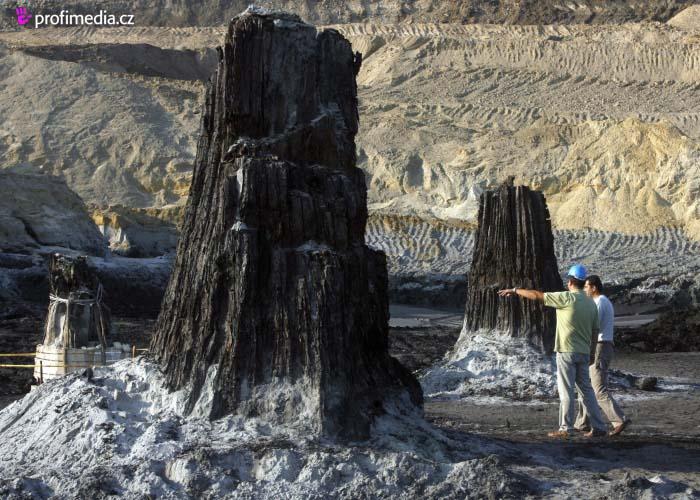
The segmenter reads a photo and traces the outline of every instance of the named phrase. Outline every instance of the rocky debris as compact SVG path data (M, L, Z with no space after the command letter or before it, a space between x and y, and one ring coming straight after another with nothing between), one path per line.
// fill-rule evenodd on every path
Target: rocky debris
M672 281L672 286L676 291L670 304L676 309L681 310L696 307L700 307L700 275L693 276L690 274L683 279L679 278Z
M90 255L104 256L107 249L106 242L88 215L85 205L81 198L69 188L64 180L48 175L21 174L0 170L0 252L9 253L25 253L30 249L37 249L43 246L60 246L80 251ZM10 257L6 257L1 260L2 265L9 263L11 268L18 268L9 261Z
M467 432L438 429L417 419L389 411L375 420L370 441L347 446L314 437L302 418L293 426L272 426L262 419L230 415L216 421L182 414L182 392L170 393L158 366L143 359L121 361L109 368L97 368L91 381L75 373L47 383L0 412L0 440L13 446L0 446L0 497L12 500L31 498L102 498L116 495L125 498L294 498L470 498L585 497L632 498L645 496L682 499L697 496L692 466L695 455L690 443L657 441L597 443L513 443L511 438L495 440L475 435L470 422L462 420ZM509 412L523 412L521 404ZM648 460L668 452L662 460ZM666 475L657 477L660 466ZM624 478L625 469L635 472Z
M401 274L401 268L390 265L389 286L389 292L390 302L401 304L446 308L464 308L464 298L467 294L467 280L465 275L447 275L436 273L429 273L425 274L418 272Z
M436 325L428 328L417 328L403 327L389 329L389 351L392 357L396 358L401 364L413 372L426 369L440 361L449 350L453 347L459 336L460 328Z
M411 371L427 368L440 359L453 346L459 335L459 328L437 326L429 328L389 328L389 354L398 360ZM46 312L46 308L33 303L23 302L3 304L0 308L0 353L21 352L33 352L36 345L42 341ZM112 315L112 336L113 341L144 348L149 345L155 326L155 318L147 317L125 317ZM29 391L30 385L34 382L31 370L6 368L0 371L0 396L12 396L17 397ZM26 358L5 358L6 363L26 363Z
M89 216L81 198L69 188L64 180L48 175L19 174L11 171L0 171L0 303L5 310L21 307L24 302L45 305L48 297L48 257L57 250L75 254L85 254L101 257L108 255L107 243Z
M64 180L48 175L19 174L5 171L0 173L0 304L7 310L27 304L37 304L45 308L49 292L48 274L50 257L57 252L70 257L87 255L90 266L94 268L106 288L105 301L110 308L121 314L157 314L170 271L171 259L124 259L112 256L107 246L107 241L91 218L81 198L69 189ZM160 246L164 252L175 244L176 234L171 230L170 241L162 237L168 227L159 223L155 229L140 225L141 232L129 230L136 244L136 253L152 251ZM129 221L152 220L145 213L141 218L123 217ZM151 229L151 246L146 245L148 229Z
M639 389L646 391L652 391L657 388L658 378L656 377L638 377L632 376L630 381L633 386ZM630 374L626 377L630 380Z
M160 307L171 272L173 259L171 255L152 258L136 258L114 257L107 259L91 258L91 266L95 268L97 274L105 289L105 302L115 314L132 317L141 317L154 318L159 314Z
M388 305L385 254L365 247L366 191L363 172L355 167L355 136L358 123L355 77L361 62L347 41L334 30L319 31L292 15L252 10L235 18L230 24L217 70L208 87L193 181L173 270L151 346L171 388L187 388L186 411L216 418L230 413L264 416L278 422L297 421L303 414L317 433L366 438L373 417L384 412L386 404L406 404L409 411L422 403L420 387L409 371L388 355Z
M619 346L647 352L679 352L700 351L700 306L694 306L686 309L674 309L662 313L652 322L638 327L619 329L616 334L615 343Z
M690 274L671 279L656 276L642 280L635 280L632 287L616 292L613 297L618 303L629 304L658 304L661 312L653 322L638 326L617 329L615 341L619 346L646 352L681 352L700 351L700 275Z
M4 309L11 308L10 304L17 304L25 302L38 303L45 306L48 295L48 277L46 260L40 255L30 254L0 253L0 300Z
M3 499L44 498L102 498L113 494L127 498L321 498L520 498L536 491L537 480L522 475L497 456L503 446L467 436L455 441L420 419L402 414L396 407L387 405L387 412L374 420L370 440L349 447L315 437L312 423L301 416L290 425L274 425L260 418L229 415L215 421L182 413L185 393L169 391L158 366L140 357L136 362L125 360L106 368L97 368L91 381L74 373L46 383L0 412L0 440L14 445L0 447L0 495Z
M614 482L609 489L608 494L610 498L675 498L679 499L694 498L700 497L700 492L688 484L670 479L662 475L657 475L645 477L628 473L623 480Z
M612 369L610 372L610 380L609 378L610 387L616 391L618 390L625 391L631 388L646 391L656 391L659 385L659 378L654 376L640 375L621 371L621 370Z
M114 206L104 209L92 208L92 218L95 223L109 243L110 250L115 254L134 258L155 257L175 252L179 234L176 225L180 223L184 210L184 206L179 206L168 209L151 210L147 209L138 209L120 206Z
M44 334L46 318L46 309L31 303L15 303L0 307L0 353L34 353L36 346L44 341ZM140 349L148 346L151 338L155 322L155 318L136 318L112 316L110 337L112 341L135 346ZM24 396L36 382L33 368L0 368L0 410L11 402ZM28 364L28 357L4 357L1 362L7 364Z
M135 317L153 317L157 316L172 267L172 259L167 257L147 259L137 259L117 257L101 258L92 256L88 260L104 287L104 302L116 314ZM41 249L39 254L26 255L0 254L0 261L12 260L15 266L19 261L32 266L4 268L0 265L0 309L11 317L20 317L28 309L38 308L46 310L49 295L48 262L52 254L58 252L75 257L80 254L67 249L58 247Z
M520 299L519 297L501 298L496 294L498 290L516 286L546 292L563 290L555 256L551 225L545 199L541 192L533 191L524 186L516 186L503 184L498 190L485 192L481 196L478 219L479 223L469 275L463 335L482 330L494 330L525 339L543 352L552 353L556 323L554 311L543 306L540 302Z
M685 284L683 280L678 280L674 283L664 277L658 276L653 276L646 279L642 278L634 280L621 290L617 287L613 287L611 291L613 298L627 304L671 304L676 294L680 292Z

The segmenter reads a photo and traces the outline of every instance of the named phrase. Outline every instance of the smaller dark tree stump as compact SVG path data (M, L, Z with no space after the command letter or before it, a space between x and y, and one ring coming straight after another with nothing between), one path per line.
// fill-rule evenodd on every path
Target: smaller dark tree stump
M469 278L464 327L465 331L498 330L509 333L514 337L522 337L543 352L550 353L553 349L556 323L555 312L540 303L515 297L501 298L496 294L498 290L515 286L543 291L558 291L563 289L553 245L553 238L549 213L544 195L540 192L507 183L496 190L481 194L478 218L479 222Z
M45 325L44 345L51 345L64 348L80 348L96 342L100 345L104 354L110 332L110 311L102 302L102 287L95 273L88 265L86 257L69 258L60 254L53 254L49 262L49 277L50 299L49 308Z

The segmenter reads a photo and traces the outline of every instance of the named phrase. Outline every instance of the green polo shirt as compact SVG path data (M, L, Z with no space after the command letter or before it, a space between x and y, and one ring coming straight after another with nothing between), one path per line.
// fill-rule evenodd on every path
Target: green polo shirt
M595 302L582 291L576 292L566 291L562 292L550 292L544 293L544 306L556 308L556 323L555 352L568 352L589 354L593 330L599 330L599 320L597 308Z

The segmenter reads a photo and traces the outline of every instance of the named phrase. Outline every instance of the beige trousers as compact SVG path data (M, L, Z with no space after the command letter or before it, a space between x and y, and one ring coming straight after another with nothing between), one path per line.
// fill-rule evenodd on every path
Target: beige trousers
M595 394L591 384L589 373L589 354L566 352L558 352L556 356L558 393L560 401L559 422L559 430L572 433L575 426L575 404L576 400L575 393L577 391L587 409L593 428L602 431L606 431L606 424L597 403Z
M597 343L595 353L595 362L589 368L590 378L597 401L600 408L610 422L615 426L621 424L626 418L622 410L609 392L608 383L608 372L613 358L614 350L612 343ZM579 408L577 418L575 424L575 428L585 428L590 426L588 416L585 407L579 399Z

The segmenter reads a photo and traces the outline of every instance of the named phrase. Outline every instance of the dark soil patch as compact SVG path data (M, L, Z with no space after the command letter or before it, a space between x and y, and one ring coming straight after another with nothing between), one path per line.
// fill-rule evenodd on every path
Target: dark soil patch
M441 326L433 326L429 328L391 328L389 332L389 350L391 355L413 372L431 366L442 358L449 349L453 347L459 336L460 328Z
M695 306L688 309L666 311L652 322L642 326L633 328L619 328L616 333L615 342L617 347L632 351L655 352L700 352L700 307Z

